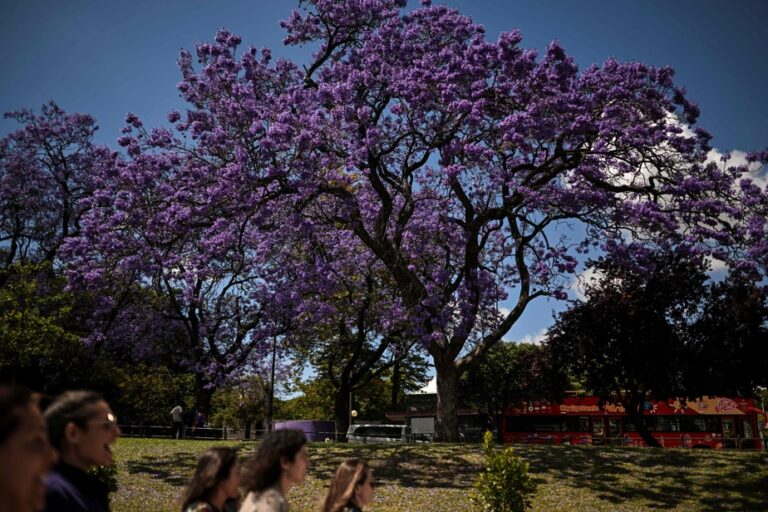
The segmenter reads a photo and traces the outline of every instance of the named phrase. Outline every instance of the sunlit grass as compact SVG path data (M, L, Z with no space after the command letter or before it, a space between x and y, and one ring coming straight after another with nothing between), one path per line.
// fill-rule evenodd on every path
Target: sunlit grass
M768 511L768 455L764 453L691 450L664 450L640 448L601 448L566 446L518 446L515 451L530 463L530 471L538 485L532 511L718 511L723 510ZM348 457L363 457L370 460L375 470L377 484L375 501L365 512L390 512L407 510L455 512L472 510L469 495L483 460L479 445L460 444L456 445L350 445L317 443L310 446L312 464L306 481L293 489L289 496L292 512L314 511L337 464ZM193 470L197 455L209 446L226 444L237 447L243 457L254 450L256 443L184 441L149 439L121 439L116 446L119 491L114 495L112 507L115 512L154 511L178 511L181 492Z

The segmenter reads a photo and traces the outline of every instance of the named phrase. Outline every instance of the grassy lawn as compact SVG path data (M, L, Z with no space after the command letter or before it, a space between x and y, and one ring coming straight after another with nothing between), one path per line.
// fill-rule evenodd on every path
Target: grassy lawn
M691 450L667 450L640 448L604 448L532 445L516 447L516 452L530 463L530 471L538 485L532 511L639 511L654 510L677 511L768 511L768 453ZM377 484L375 501L365 512L389 512L406 510L455 512L472 510L469 493L484 461L478 445L341 445L319 443L310 445L312 464L306 481L293 489L289 497L292 512L314 511L337 464L346 458L357 456L369 459L375 469ZM116 512L153 511L178 511L180 494L193 470L197 455L214 442L137 439L120 439L116 448L119 490L113 498L112 510ZM238 447L243 457L255 449L255 443L224 443Z

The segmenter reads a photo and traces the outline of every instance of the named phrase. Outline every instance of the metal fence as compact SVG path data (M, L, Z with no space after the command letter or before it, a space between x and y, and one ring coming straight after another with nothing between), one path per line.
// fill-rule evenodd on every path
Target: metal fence
M262 438L268 430L260 429L244 429L225 427L194 427L184 426L182 439L213 440L257 440ZM174 426L140 425L119 425L123 437L160 438L174 438ZM331 442L345 438L346 433L334 432L306 431L305 434L310 440Z

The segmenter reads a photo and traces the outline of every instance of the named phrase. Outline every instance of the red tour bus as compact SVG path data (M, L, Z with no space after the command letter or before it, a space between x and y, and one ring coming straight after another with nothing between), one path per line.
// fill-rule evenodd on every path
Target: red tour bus
M766 413L756 407L753 399L713 397L704 397L691 401L671 400L645 403L643 420L648 429L663 447L711 448L718 449L765 449L764 431L768 423ZM601 408L598 397L586 396L582 397L565 397L562 403L552 403L545 401L526 402L507 408L503 421L503 443L575 444L638 446L646 446L621 405L605 403Z

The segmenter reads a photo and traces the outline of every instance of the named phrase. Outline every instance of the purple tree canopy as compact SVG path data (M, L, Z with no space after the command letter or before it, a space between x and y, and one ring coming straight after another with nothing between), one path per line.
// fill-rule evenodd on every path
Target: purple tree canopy
M20 260L33 261L47 260L53 262L64 238L77 233L83 209L80 201L90 193L90 170L98 150L92 144L93 135L97 128L91 116L80 114L67 114L52 101L42 106L39 116L29 109L5 113L5 117L14 119L23 126L0 140L0 252L3 269Z
M214 385L259 361L268 348L265 339L279 334L290 303L280 297L281 276L274 260L280 249L275 237L280 223L279 209L268 210L264 205L271 192L229 158L236 158L223 147L216 147L205 153L198 147L190 149L166 130L145 131L139 119L129 113L123 143L129 155L100 161L94 170L95 193L83 201L88 211L83 220L80 236L67 239L65 250L69 263L70 287L95 291L102 296L96 315L102 317L112 333L140 341L141 337L125 332L143 327L140 322L117 326L114 320L125 307L126 291L137 286L149 288L160 298L159 307L166 315L165 321L182 327L184 365L195 372L207 385ZM110 332L100 329L93 336L108 340Z
M284 23L287 44L310 44L317 49L307 65L271 60L269 51L250 48L238 55L240 37L221 30L213 43L196 46L197 65L191 52L182 52L180 91L189 104L188 112L168 115L178 133L160 127L147 132L132 114L120 143L129 155L99 169L99 184L80 238L72 242L73 282L87 287L112 274L149 281L167 294L190 333L198 332L211 349L240 360L241 350L231 343L246 328L275 332L263 319L289 318L297 307L311 307L285 283L285 237L295 229L316 226L347 233L336 235L340 251L374 261L398 298L380 311L392 321L407 318L411 335L427 345L438 371L438 429L444 439L456 434L450 394L455 391L457 370L500 339L536 297L561 297L580 261L591 254L630 255L660 249L717 258L756 277L766 272L766 192L749 179L747 166L708 160L710 135L695 125L699 110L673 82L673 70L611 60L580 72L560 44L552 43L543 55L520 48L521 35L514 30L488 42L482 27L453 9L429 3L404 14L402 0L309 0ZM498 303L511 299L511 312L500 315ZM756 154L754 162L765 162L767 154Z

